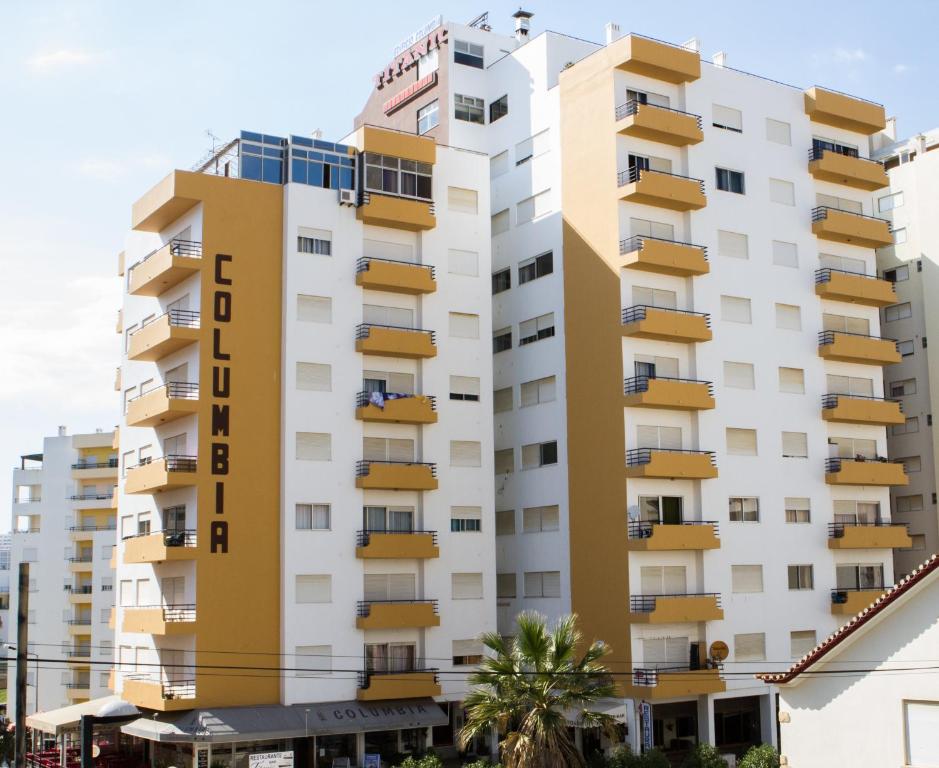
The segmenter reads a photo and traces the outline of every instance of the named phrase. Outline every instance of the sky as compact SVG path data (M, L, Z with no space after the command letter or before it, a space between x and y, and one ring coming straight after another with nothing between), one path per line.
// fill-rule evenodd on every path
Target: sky
M282 135L322 131L325 139L343 138L370 92L372 76L391 59L394 45L437 14L464 23L486 10L495 32L511 33L517 1L481 0L440 3L406 0L356 4L269 0L263 3L205 0L145 2L138 0L0 0L0 141L5 159L0 177L0 499L12 499L11 472L21 454L42 450L42 439L64 424L71 433L113 428L119 417L119 400L112 387L120 352L115 326L121 293L116 268L134 201L173 168L189 169L213 147L212 134L224 143L243 129ZM606 21L617 21L624 33L631 31L674 42L698 37L704 57L726 51L727 65L802 87L818 84L884 103L904 137L939 125L939 107L933 75L937 67L934 31L939 25L939 2L918 0L903 3L903 19L888 19L882 2L859 0L841 8L794 0L764 10L755 0L672 0L655 3L583 0L573 3L527 0L525 9L534 12L532 36L546 29L600 42ZM9 501L0 504L0 531L8 529Z

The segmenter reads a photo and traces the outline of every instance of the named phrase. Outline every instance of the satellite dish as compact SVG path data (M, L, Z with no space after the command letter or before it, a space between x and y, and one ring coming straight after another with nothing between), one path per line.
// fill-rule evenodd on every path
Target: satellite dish
M711 659L718 662L724 661L729 656L729 649L726 643L718 640L712 643L709 650Z

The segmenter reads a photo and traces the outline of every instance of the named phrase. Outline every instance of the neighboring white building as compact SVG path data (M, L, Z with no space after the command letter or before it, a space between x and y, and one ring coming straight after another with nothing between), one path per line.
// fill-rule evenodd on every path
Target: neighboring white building
M4 642L16 644L17 591L19 563L30 562L28 628L30 660L38 656L62 660L57 664L27 663L27 712L40 710L49 710L108 694L109 665L113 655L113 627L110 623L113 601L113 572L111 561L115 540L114 486L118 475L113 431L69 435L62 426L58 435L44 438L42 453L22 455L21 466L13 471L13 531L2 599L9 610L4 619ZM15 664L7 664L8 716L15 716Z
M913 768L939 767L939 687L936 683L936 651L939 646L939 557L933 556L785 672L761 677L779 688L780 762L793 768L847 763L858 768L882 768L886 766L909 766Z

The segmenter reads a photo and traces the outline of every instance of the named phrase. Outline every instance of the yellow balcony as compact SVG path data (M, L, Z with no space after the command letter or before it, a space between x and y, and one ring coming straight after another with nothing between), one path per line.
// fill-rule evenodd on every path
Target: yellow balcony
M875 103L815 86L806 90L804 96L805 111L811 121L867 135L883 130L886 125L885 107Z
M709 273L709 267L705 247L644 236L635 236L620 242L620 253L624 257L623 266L629 268L643 271L680 276L695 276Z
M828 458L825 465L825 482L832 485L902 486L906 486L909 481L903 464L875 458L863 460L847 458Z
M129 426L148 427L155 427L196 412L198 408L199 385L194 383L172 382L130 400L128 404L126 421Z
M140 493L152 494L163 491L195 486L197 478L196 472L197 460L192 456L168 456L158 459L154 459L127 470L124 491L129 494Z
M357 327L356 336L356 351L360 353L390 357L415 359L436 357L437 351L434 332L417 329L369 324L362 324Z
M73 682L66 683L66 687L67 695L70 701L77 703L88 700L90 693L90 682L85 681Z
M664 624L715 621L722 620L724 616L720 603L720 595L715 593L703 594L674 595L664 596L632 595L630 599L629 620L634 623Z
M822 418L827 421L843 423L865 424L885 426L905 423L905 418L899 402L878 398L862 397L838 394L827 394L822 396Z
M377 400L370 400L370 393L362 392L357 395L356 419L368 422L418 424L429 424L436 423L438 419L436 409L436 398L432 396L417 395L408 397L392 399L385 399L380 407Z
M884 307L896 302L897 298L894 284L874 276L854 273L824 267L815 272L815 292L820 298L877 307Z
M718 477L718 472L714 462L713 453L709 451L699 451L649 448L639 448L626 451L626 477L640 477L670 479L708 479Z
M122 698L135 706L158 711L173 711L191 709L197 706L197 702L195 690L195 682L191 681L181 682L170 682L146 679L129 679L125 677L122 684Z
M173 240L148 255L144 259L130 267L129 293L133 295L155 297L200 271L202 261L202 243L185 240Z
M436 220L433 202L399 197L371 192L363 192L361 198L361 203L356 209L356 218L364 224L413 231L422 231L432 229L436 226Z
M874 549L878 548L889 549L910 548L912 541L905 524L880 521L876 523L841 523L837 522L829 524L829 531L828 548L833 549Z
M709 327L710 319L708 314L666 308L638 305L622 310L622 332L624 336L657 340L690 343L710 341L713 335Z
M91 584L84 584L82 585L66 585L66 591L69 596L69 602L72 604L81 604L92 602L93 589Z
M436 291L435 271L434 266L376 258L360 258L357 265L356 285L372 290L377 290L414 295L432 293Z
M195 633L196 627L196 613L194 605L174 605L172 606L157 606L125 608L123 612L122 631L126 633L138 633L162 636L175 636Z
M66 650L64 654L70 665L83 666L87 666L91 660L92 652L89 644L80 644ZM90 629L86 633L87 640L85 642L90 644Z
M93 568L93 560L91 554L68 557L68 570L73 573L82 572L91 572Z
M696 52L684 48L637 35L630 34L611 44L615 49L616 55L619 60L618 68L640 75L676 84L691 82L700 77L700 55Z
M381 461L364 460L357 463L356 488L365 489L428 491L438 489L438 482L436 478L436 465L432 463Z
M71 507L77 510L110 508L114 502L113 489L105 491L84 492L70 496Z
M358 615L356 621L357 629L378 629L426 628L440 626L440 619L436 609L436 601L430 600L423 601L363 601L358 603Z
M359 531L357 538L356 557L362 559L429 559L439 557L436 532L428 531L407 531L389 532Z
M72 636L91 636L91 624L92 624L90 616L86 616L81 618L68 619L68 633Z
M133 360L146 361L156 361L197 341L199 337L200 317L198 312L179 310L173 310L158 317L132 334L130 338L128 357Z
M867 248L877 248L889 245L893 243L889 222L883 219L823 206L819 206L812 210L812 231L820 239L854 245Z
M725 682L720 676L720 670L716 668L695 670L681 668L669 667L664 670L639 668L634 670L632 685L626 695L637 699L660 700L725 692L726 688Z
M113 459L97 460L93 457L88 460L77 463L71 465L71 474L74 479L85 480L108 479L114 480L117 476L118 468L118 459Z
M367 125L357 130L356 140L361 151L411 160L432 165L436 162L436 142L431 136L420 136L407 132Z
M704 208L707 202L704 190L704 181L667 172L644 169L632 168L618 174L619 197L622 201L685 212Z
M687 521L677 524L670 524L642 521L633 521L628 523L628 537L627 549L631 551L697 551L721 548L718 536L718 523L710 521Z
M164 531L136 536L123 539L123 560L124 564L145 563L155 564L170 561L185 561L197 559L197 540L195 531Z
M641 104L636 101L630 101L616 108L616 131L621 134L675 146L686 146L696 144L703 140L703 135L700 116L693 114L650 104Z
M867 191L873 191L887 186L889 182L886 171L881 163L864 158L857 157L826 149L813 149L809 153L809 172L816 179Z
M900 362L901 356L894 340L851 333L832 331L821 331L819 335L818 355L827 360L876 365L888 365Z
M847 589L834 589L831 593L831 611L832 615L853 616L866 608L874 602L883 594L884 588L864 589L849 588Z
M422 670L405 672L366 672L360 673L360 686L357 692L357 699L361 701L376 701L441 696L441 687L438 683L436 672L432 670Z
M643 376L637 376L624 381L625 407L643 407L679 410L706 410L715 408L715 402L711 394L711 382Z

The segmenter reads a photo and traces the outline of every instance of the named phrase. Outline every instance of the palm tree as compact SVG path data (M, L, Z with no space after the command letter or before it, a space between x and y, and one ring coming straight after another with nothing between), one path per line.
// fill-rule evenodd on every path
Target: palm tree
M614 735L616 721L612 716L590 710L599 700L616 695L611 674L599 661L609 650L602 641L593 641L579 658L576 650L583 640L574 615L564 617L552 628L547 627L546 618L535 612L523 612L517 616L518 633L510 643L496 633L486 633L480 639L491 652L469 680L474 687L463 702L468 716L459 736L459 744L464 750L474 737L487 734L494 727L502 736L501 749L503 763L509 768L583 768L585 762L568 733L569 719L582 727L600 727L610 735Z

